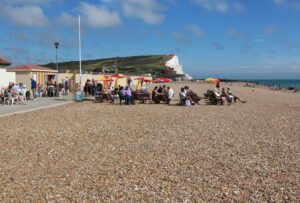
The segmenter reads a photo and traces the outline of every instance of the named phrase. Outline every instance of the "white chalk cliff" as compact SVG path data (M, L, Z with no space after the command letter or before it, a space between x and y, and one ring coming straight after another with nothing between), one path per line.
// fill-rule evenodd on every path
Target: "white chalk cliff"
M178 59L177 55L174 55L172 58L165 63L166 66L173 69L176 74L185 75L188 80L192 79L193 78L189 75L185 73L184 72L182 66L179 61L179 57Z

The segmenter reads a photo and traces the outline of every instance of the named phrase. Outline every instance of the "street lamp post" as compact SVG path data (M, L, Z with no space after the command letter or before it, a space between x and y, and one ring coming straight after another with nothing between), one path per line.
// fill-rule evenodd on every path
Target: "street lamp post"
M57 72L56 76L57 74L56 80L58 83L58 64L57 55L57 51L59 46L59 42L55 42L54 44L56 49L56 68Z
M118 62L119 58L118 56L115 60L115 65L114 63L115 69L115 73L118 73Z

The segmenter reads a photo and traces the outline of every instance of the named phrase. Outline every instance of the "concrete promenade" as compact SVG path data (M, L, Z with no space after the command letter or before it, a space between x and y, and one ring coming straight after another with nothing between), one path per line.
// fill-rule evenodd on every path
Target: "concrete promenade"
M58 106L74 102L73 99L73 95L71 94L67 96L55 97L38 97L37 100L30 100L26 102L26 105L18 104L12 105L14 106L8 105L0 105L0 117L3 117L19 113L23 113L37 110L42 109Z

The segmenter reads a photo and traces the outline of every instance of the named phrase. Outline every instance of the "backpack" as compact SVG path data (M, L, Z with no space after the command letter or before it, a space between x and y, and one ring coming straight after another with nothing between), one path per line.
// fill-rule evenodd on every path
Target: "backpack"
M191 102L188 98L186 101L185 99L185 106L187 107L191 107Z

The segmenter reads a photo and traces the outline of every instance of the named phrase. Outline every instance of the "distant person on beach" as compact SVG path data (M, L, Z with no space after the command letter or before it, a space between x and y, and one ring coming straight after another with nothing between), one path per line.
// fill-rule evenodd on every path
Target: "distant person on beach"
M38 92L40 97L42 97L43 89L43 85L40 83L38 83Z
M99 82L96 86L97 95L98 94L101 92L102 92L103 88L103 85L100 83ZM119 88L120 90L120 87Z
M232 94L232 91L231 93L230 88L227 88L227 95L231 97L228 98L233 98L233 101L236 102L237 100L241 102L242 103L246 103L246 100L244 100Z
M167 104L170 104L170 102L172 99L174 95L174 91L169 85L167 88L167 93L168 97L167 100Z
M167 91L167 89L166 85L163 85L162 88L162 92L164 95Z
M228 106L226 105L228 105L227 98L228 100L228 96L225 90L225 88L222 88L221 97L222 105Z
M97 91L97 87L96 82L93 78L92 81L92 95L95 96Z
M90 80L91 79L87 79L87 80L84 87L85 96L87 96L87 95L91 96L92 92L92 84Z
M151 94L152 98L152 100L157 100L158 94L159 94L157 90L159 89L157 88L159 87L155 86L152 92L152 96Z
M23 84L24 83L19 83L18 90L18 96L17 94L18 101L22 104L27 104L25 103L26 95L26 89Z
M216 88L219 89L220 89L220 81L218 80L216 84Z
M129 77L127 81L128 86L130 87L132 81L130 77Z
M54 82L54 78L53 76L50 80L50 84L54 85L55 81Z
M128 105L133 104L133 97L131 91L131 89L127 86L125 89L124 94L125 92L125 104L126 104Z
M32 78L31 79L31 88L34 100L36 100L36 91L37 85L36 81Z
M160 95L163 91L163 87L160 85L157 90L157 91Z
M67 76L64 82L65 95L67 96L68 95L69 87L68 77Z
M189 86L184 86L184 91L186 94L190 93Z
M220 92L218 88L216 88L214 92L215 96L218 98L222 97L221 96Z
M180 100L180 104L187 107L191 107L192 103L191 99L186 93L186 89L183 87L182 87L180 92L179 95Z
M51 78L49 82L49 87L48 96L51 97L55 96L55 89L54 85L55 83L53 78Z
M26 97L26 89L23 84L24 83L19 83L18 89L18 93L25 97Z
M181 105L184 105L185 103L186 96L185 89L182 87L180 92L179 95Z
M234 103L235 101L234 97L231 92L229 87L228 89L227 87L226 95L227 93L228 100L230 103Z
M55 92L55 96L59 96L59 85L55 80L54 86Z

